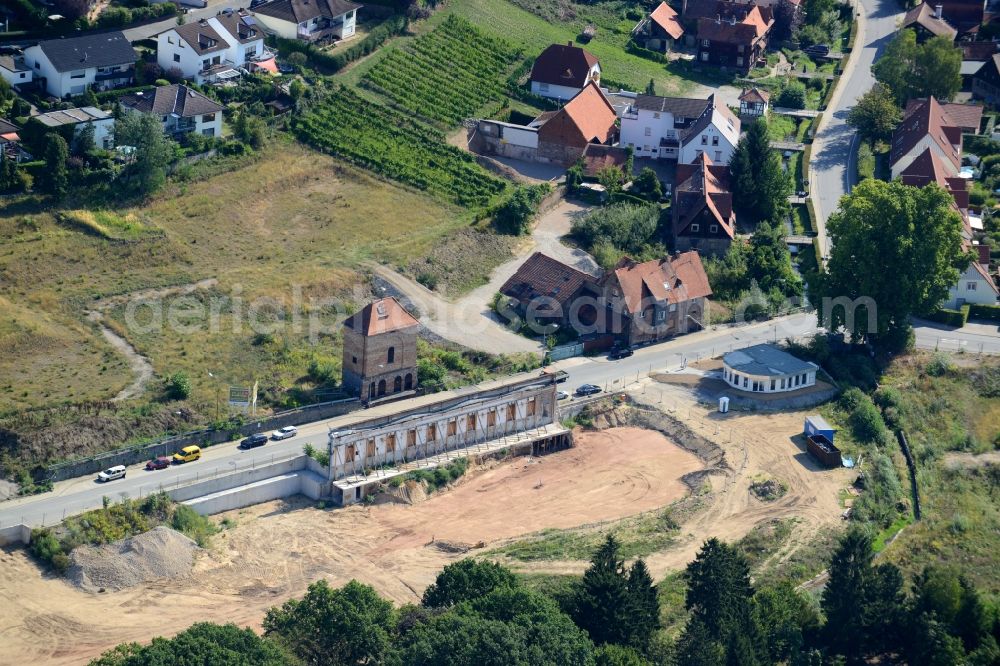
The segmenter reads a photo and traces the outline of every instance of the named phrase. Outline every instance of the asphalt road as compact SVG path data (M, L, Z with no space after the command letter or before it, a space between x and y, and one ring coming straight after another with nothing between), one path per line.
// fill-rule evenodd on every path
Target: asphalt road
M824 114L822 125L814 139L810 168L810 188L816 213L820 250L825 258L829 253L829 244L826 232L826 221L837 208L840 198L849 191L855 179L854 169L857 149L856 131L846 124L847 114L860 97L875 84L870 68L894 35L903 13L897 0L855 0L859 9L858 32L854 51L851 55L829 107Z
M142 464L130 467L125 478L102 484L90 476L59 482L51 493L11 500L0 505L0 528L23 522L32 526L51 525L70 515L101 506L103 496L115 501L127 497L136 498L164 489L219 475L297 456L307 442L322 450L326 446L328 429L326 420L300 426L298 436L248 451L239 450L234 442L204 449L202 460L157 471L144 471ZM764 342L799 338L810 335L818 330L814 313L802 313L763 323L705 330L663 343L638 349L631 357L616 361L601 357L569 359L553 364L553 368L566 370L570 376L559 388L571 393L582 384L595 384L612 391L638 380L654 369L675 369L685 364L732 350ZM1000 354L1000 331L996 325L972 324L963 329L954 330L918 321L915 329L918 348Z
M184 23L189 23L216 15L220 11L225 8L237 9L249 5L249 0L245 2L237 2L230 0L208 0L206 8L200 9L190 8L187 14L183 14ZM168 19L123 30L124 35L130 42L134 42L153 37L177 25L177 18L173 17Z

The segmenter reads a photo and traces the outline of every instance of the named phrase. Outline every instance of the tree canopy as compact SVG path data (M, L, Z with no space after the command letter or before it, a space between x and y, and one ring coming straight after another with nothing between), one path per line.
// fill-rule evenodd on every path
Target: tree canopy
M895 96L890 88L884 84L877 83L874 87L863 95L849 113L847 119L848 124L856 128L860 137L871 144L877 141L888 142L902 118L902 113L896 102Z
M868 178L841 200L840 208L828 220L832 249L826 270L817 276L813 298L821 322L831 330L846 329L854 339L890 342L909 329L909 316L929 313L942 302L972 258L962 247L962 221L949 194L935 184L919 189L895 181L889 183ZM874 321L874 330L870 330L869 318Z
M68 186L68 179L66 162L69 155L68 145L64 138L56 133L52 132L45 135L44 143L44 154L45 166L40 184L46 192L58 198L62 197L66 194Z
M944 36L933 37L922 44L917 43L916 34L911 28L899 32L886 48L885 52L871 68L878 81L888 86L893 93L898 106L902 107L908 100L913 98L933 96L941 100L951 100L961 87L960 70L963 52L953 44L952 40Z
M147 646L130 643L120 645L91 662L91 666L242 666L250 664L257 666L291 666L295 662L287 656L277 644L263 639L249 628L240 628L232 624L220 625L204 622L193 625L170 639L157 637Z
M175 155L175 142L164 135L159 118L151 114L139 113L126 113L116 122L114 131L115 143L119 146L126 146L134 150L130 161L118 178L126 195L144 197L156 191L164 184L166 177L166 169Z
M462 601L470 601L483 596L498 588L514 586L516 582L514 575L506 568L491 562L473 560L469 558L446 566L437 577L435 582L428 587L423 594L422 605L432 608L450 607Z

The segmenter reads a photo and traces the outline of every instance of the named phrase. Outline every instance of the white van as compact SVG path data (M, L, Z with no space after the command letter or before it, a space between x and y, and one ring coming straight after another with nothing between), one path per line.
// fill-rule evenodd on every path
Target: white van
M122 465L118 465L109 468L99 473L96 479L101 482L107 482L114 479L123 478L126 476L126 468Z

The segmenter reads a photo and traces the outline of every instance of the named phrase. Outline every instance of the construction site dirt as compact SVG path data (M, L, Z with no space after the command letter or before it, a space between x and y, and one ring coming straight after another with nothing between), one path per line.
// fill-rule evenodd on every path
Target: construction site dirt
M157 635L171 635L195 621L233 622L258 628L267 608L304 593L309 584L324 577L336 586L356 578L398 603L416 601L444 565L531 532L613 521L667 505L689 494L692 482L707 492L703 508L684 520L677 545L646 558L655 577L686 565L705 538L739 539L761 521L801 516L780 557L786 556L818 530L839 520L838 490L848 483L847 470L822 470L792 437L801 429L802 413L758 414L731 413L718 422L709 411L680 394L667 397L650 392L633 395L649 411L664 410L670 423L679 423L710 445L700 452L707 461L670 441L662 432L623 423L604 423L605 430L575 430L575 448L537 458L521 457L474 466L459 483L413 504L391 502L340 509L321 508L301 498L272 502L214 517L227 525L196 558L192 574L116 592L90 593L77 589L64 579L42 572L24 549L0 551L0 588L8 602L0 606L0 663L81 664L123 641L147 641ZM790 490L776 502L762 503L749 493L750 478L762 470L786 483ZM511 563L522 570L580 573L587 564L582 561ZM733 433L753 433L751 440Z

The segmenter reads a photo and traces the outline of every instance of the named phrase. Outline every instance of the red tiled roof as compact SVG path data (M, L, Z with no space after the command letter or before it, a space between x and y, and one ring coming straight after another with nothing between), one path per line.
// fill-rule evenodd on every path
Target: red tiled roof
M973 42L961 42L959 45L963 52L963 60L980 61L985 61L991 59L1000 49L1000 42L986 41L975 41Z
M741 101L745 101L757 103L767 103L769 100L769 93L765 90L758 89L756 86L749 89L745 89L738 99Z
M934 8L925 1L910 10L905 14L902 24L903 28L919 25L927 30L936 36L945 36L952 40L957 36L957 29L952 26L944 19L935 17L934 12Z
M724 165L714 165L706 153L702 153L691 165L678 164L675 174L674 207L673 214L675 222L674 229L680 236L706 207L729 239L735 236L735 224L730 187L730 169Z
M345 326L359 332L363 335L369 336L396 331L418 326L419 322L393 297L385 297L368 304L360 311L351 316L344 322Z
M617 167L623 169L627 163L628 155L626 150L617 146L610 146L599 144L588 144L584 149L582 157L584 174L589 177L595 177L604 169L611 167Z
M578 145L582 147L589 142L606 143L612 138L617 117L615 110L596 83L591 81L561 109L544 121L539 130L539 140L564 145Z
M548 297L562 303L575 294L584 283L596 281L593 277L546 255L537 251L506 281L499 291L506 296L516 299L524 304L536 297Z
M552 84L580 88L586 84L590 70L598 63L598 59L582 48L571 44L552 44L543 51L536 59L532 68L530 80Z
M616 266L613 273L621 286L626 306L631 313L642 312L642 300L650 297L657 301L675 304L696 298L709 296L712 292L698 253L691 251L679 255L673 259L666 258L637 263L627 257L623 257Z
M983 105L975 104L966 104L943 102L938 102L953 124L967 133L978 133L983 113ZM922 104L926 102L926 98L916 98L908 100L904 113L904 118L908 116Z
M912 106L908 114L904 115L904 119L893 135L890 157L890 164L895 164L917 146L924 137L928 136L938 145L942 152L953 165L956 171L960 166L961 140L961 129L951 118L942 106L933 96Z
M684 30L677 13L667 2L661 2L649 15L650 20L660 27L666 33L675 40L680 38L683 34Z

